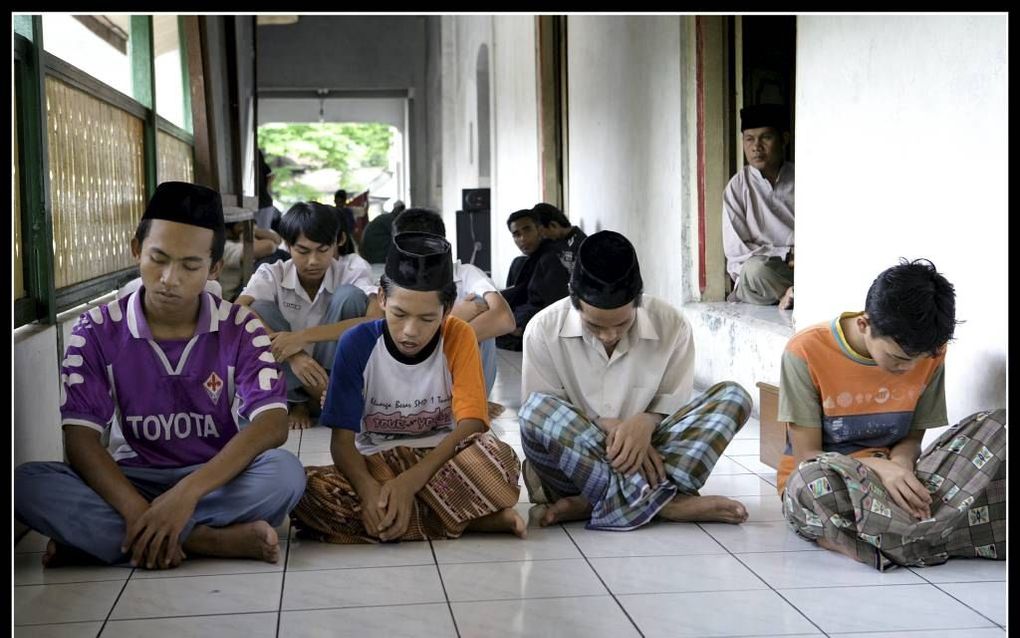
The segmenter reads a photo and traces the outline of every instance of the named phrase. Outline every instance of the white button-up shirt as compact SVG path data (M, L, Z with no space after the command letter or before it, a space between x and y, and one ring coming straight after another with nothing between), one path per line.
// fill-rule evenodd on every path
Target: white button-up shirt
M489 277L479 268L471 264L463 264L458 260L454 262L453 279L457 286L457 296L455 303L463 301L466 296L473 293L482 299L488 292L498 292L498 289Z
M573 308L569 297L557 301L534 316L525 330L523 341L522 403L533 392L542 392L566 400L592 419L604 417L624 419L645 412L671 415L690 401L693 387L695 355L691 326L679 310L660 299L644 294L636 313L636 320L626 335L622 337L609 358L602 343L584 327L579 311Z
M752 256L777 256L785 258L794 245L794 166L792 162L784 162L780 169L775 187L757 168L746 164L730 181L723 194L723 208L722 225L724 250L727 261L727 271L735 282L745 262Z
M372 281L370 264L357 254L349 254L333 260L322 281L314 299L310 299L299 280L297 269L292 260L278 261L271 264L262 264L252 276L240 296L250 296L256 301L270 301L276 304L294 332L321 325L336 289L343 284L354 285L370 296L378 292L378 283ZM310 355L315 344L309 344L305 349Z

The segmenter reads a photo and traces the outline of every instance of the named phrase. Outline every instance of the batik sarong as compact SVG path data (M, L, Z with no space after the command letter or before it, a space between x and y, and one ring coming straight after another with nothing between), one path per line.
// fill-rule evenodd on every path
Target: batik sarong
M915 473L932 495L931 517L919 520L894 502L873 470L854 458L836 453L826 453L802 463L790 477L782 498L784 515L795 532L810 540L826 539L852 556L881 570L897 565L924 566L941 564L951 557L981 557L1002 560L1006 558L1006 410L995 410L971 415L942 434L918 459Z
M523 448L529 467L538 477L549 500L581 494L592 504L593 510L587 528L623 531L636 528L648 522L678 494L696 495L726 447L751 414L751 397L736 383L724 382L715 385L657 425L651 438L651 444L663 457L667 480L652 486L639 471L625 475L613 469L606 455L606 433L566 401L538 392L532 393L519 411Z
M459 444L455 456L441 467L414 499L412 517L400 541L457 538L471 521L513 506L518 502L520 463L512 448L490 432L471 435ZM335 465L306 468L307 480L305 494L290 515L300 535L325 542L342 544L379 542L378 537L367 532L363 524L360 499L352 485ZM397 447L364 457L371 476L381 483L394 478L420 461L432 448Z

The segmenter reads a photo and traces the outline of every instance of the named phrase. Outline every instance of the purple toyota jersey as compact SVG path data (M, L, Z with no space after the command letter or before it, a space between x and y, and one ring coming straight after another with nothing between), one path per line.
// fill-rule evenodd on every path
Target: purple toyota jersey
M142 309L142 290L82 314L73 329L62 364L61 405L62 425L82 425L102 432L111 427L110 445L115 460L121 465L134 467L175 468L203 463L212 459L245 424L267 409L286 409L285 380L269 349L270 341L260 321L250 310L202 292L196 334L189 340L154 341Z

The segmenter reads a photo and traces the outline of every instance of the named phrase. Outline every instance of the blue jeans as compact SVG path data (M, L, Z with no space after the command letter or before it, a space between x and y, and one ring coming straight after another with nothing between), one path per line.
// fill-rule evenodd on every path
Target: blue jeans
M336 288L326 312L320 325L332 324L347 319L363 317L367 311L368 297L362 290L350 284L344 284ZM273 331L291 331L291 326L282 314L275 302L265 301L255 301L250 306L261 318L267 327ZM301 382L293 372L289 363L285 362L280 365L284 370L289 402L306 402L309 398ZM336 350L339 340L316 343L313 348L312 356L328 373L332 368Z
M14 516L31 528L61 544L83 551L109 564L126 562L130 558L120 550L126 531L125 522L121 514L96 492L67 464L56 462L33 462L20 465L14 472ZM179 537L183 544L197 524L215 528L263 520L274 526L280 526L304 494L305 472L299 460L288 451L273 448L257 456L246 469L224 485L203 497ZM119 467L123 473L145 499L151 501L203 466L195 465L189 467L165 469Z

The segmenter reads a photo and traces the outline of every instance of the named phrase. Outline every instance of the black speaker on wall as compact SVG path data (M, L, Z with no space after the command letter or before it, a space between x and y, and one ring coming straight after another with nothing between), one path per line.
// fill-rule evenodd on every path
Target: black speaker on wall
M457 257L463 263L471 263L491 276L490 218L491 214L490 201L490 188L478 188L476 189L462 189L462 210L456 211L457 237Z

